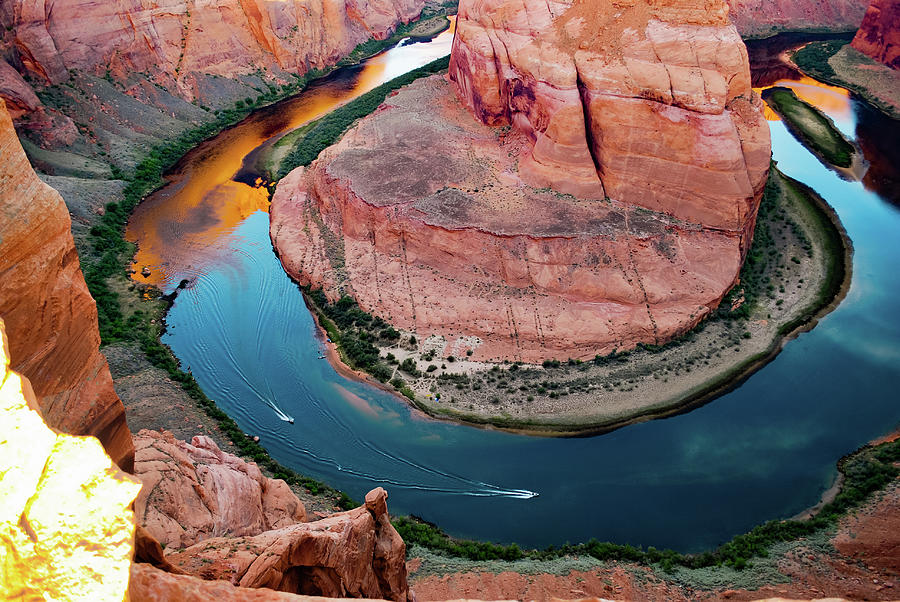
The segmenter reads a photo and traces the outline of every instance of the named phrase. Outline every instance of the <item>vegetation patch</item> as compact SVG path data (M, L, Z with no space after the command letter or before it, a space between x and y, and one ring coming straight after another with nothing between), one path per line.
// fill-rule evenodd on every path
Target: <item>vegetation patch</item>
M449 55L407 73L381 85L331 112L327 115L301 128L291 139L293 146L275 170L276 179L281 179L296 167L309 165L324 149L333 144L357 120L370 114L382 104L389 93L409 84L422 77L446 70L449 64Z
M793 54L792 60L806 72L823 81L834 81L836 75L828 60L850 41L850 37L844 38L811 42Z
M895 118L900 118L900 73L872 59L849 45L850 37L843 39L811 42L794 53L791 58L802 71L815 79L848 89L857 94L889 116Z
M790 88L774 87L763 91L762 96L772 109L779 114L790 131L808 148L825 162L838 167L847 168L851 166L856 149L841 133L830 119L815 107L801 100Z

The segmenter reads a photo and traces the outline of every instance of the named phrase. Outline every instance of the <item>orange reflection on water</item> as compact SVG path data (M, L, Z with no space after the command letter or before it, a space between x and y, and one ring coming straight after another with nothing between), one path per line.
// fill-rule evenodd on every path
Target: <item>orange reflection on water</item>
M780 86L792 89L799 98L827 113L839 119L849 119L852 115L852 107L850 101L850 94L847 90L822 83L808 77L800 75L790 79L783 79L768 87ZM767 121L779 121L780 117L765 102L765 117ZM766 88L756 88L755 92L759 93Z
M268 209L268 193L262 182L250 185L234 180L249 154L263 144L311 121L420 64L424 64L447 54L455 28L455 18L451 17L451 27L428 44L395 48L369 59L354 77L336 78L318 83L297 96L269 109L263 109L236 126L201 144L184 158L163 188L149 197L136 208L126 228L126 239L139 245L133 264L135 281L151 283L164 289L173 287L181 279L199 276L213 262L227 258L234 229L254 212ZM149 276L141 275L148 268Z

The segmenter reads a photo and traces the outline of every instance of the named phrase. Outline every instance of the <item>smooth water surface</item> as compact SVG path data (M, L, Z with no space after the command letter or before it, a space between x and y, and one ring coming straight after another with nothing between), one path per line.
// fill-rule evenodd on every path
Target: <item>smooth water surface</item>
M775 158L783 171L816 189L838 212L855 246L853 285L845 301L810 333L803 334L740 388L691 413L623 428L600 437L563 439L533 438L435 421L410 410L401 399L370 386L345 379L319 358L321 345L297 287L285 275L271 248L265 203L254 197L253 187L230 182L245 155L270 136L302 122L278 112L260 113L191 153L173 176L173 183L140 206L129 228L154 272L152 280L169 289L182 278L193 278L170 312L165 340L212 398L248 433L257 434L277 461L360 497L379 484L389 489L391 512L421 515L455 535L534 546L598 539L692 551L709 548L766 520L790 516L814 504L836 476L835 460L900 424L900 324L894 317L900 309L900 253L895 242L900 226L900 211L874 191L891 189L894 167L878 164L881 175L865 185L843 181L794 140L779 121L771 121ZM827 112L852 139L859 133L862 148L889 149L897 138L897 126L841 91L806 81L782 81ZM400 66L381 75L387 79L449 51L449 33L432 42L395 48L369 62ZM321 85L328 88L336 81L346 98L357 92L366 67L342 71ZM320 88L315 87L287 103L300 105Z

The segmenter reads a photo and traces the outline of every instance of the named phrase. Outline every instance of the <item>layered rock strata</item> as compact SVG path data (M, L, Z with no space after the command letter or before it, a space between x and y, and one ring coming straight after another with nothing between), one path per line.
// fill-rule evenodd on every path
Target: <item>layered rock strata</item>
M625 9L600 1L530 5L497 2L462 2L450 67L453 88L438 76L412 84L351 130L304 172L296 171L280 183L271 207L271 235L287 272L302 283L323 288L331 299L349 293L365 309L423 337L438 336L446 356L471 352L472 359L540 361L547 358L590 357L644 342L658 344L691 327L709 313L736 281L751 235L769 164L770 142L759 99L752 93L745 46L728 20L725 2L637 2Z
M852 42L853 47L874 59L895 69L900 69L900 0L873 0L867 11L860 27Z
M189 443L175 439L171 433L143 430L135 436L135 473L141 480L144 486L135 504L136 521L167 549L184 548L213 537L230 536L248 536L306 521L305 507L283 480L275 480L264 477L256 465L224 452L207 436L197 436Z
M757 201L767 173L770 150L768 130L762 118L761 103L752 93L747 52L735 28L728 23L728 6L723 2L675 2L639 0L623 10L612 3L593 1L546 3L523 10L520 4L498 0L482 0L460 4L449 75L461 100L479 120L488 125L511 125L533 139L533 149L524 156L520 171L527 182L590 198L608 197L669 214L683 220L732 231L752 227Z
M230 0L222 2L199 2L195 0L176 0L160 4L128 0L121 2L97 2L93 0L64 0L51 3L33 0L10 0L0 10L0 20L8 32L6 41L16 62L29 73L56 85L67 80L71 69L125 76L138 71L157 76L165 86L174 81L186 96L193 98L199 93L196 87L215 84L198 75L234 76L253 73L260 69L298 73L331 64L371 37L382 39L391 33L399 22L408 22L420 13L425 0L343 0L339 2L262 0Z
M116 395L106 360L99 350L100 339L96 306L86 286L72 238L70 217L59 194L40 180L31 168L14 131L11 119L0 101L0 265L0 316L5 320L11 343L12 367L30 379L40 404L40 410L50 427L75 435L96 435L111 456L124 470L132 470L134 450L122 403Z
M731 19L743 37L766 37L782 32L811 31L853 31L859 26L867 7L867 0L729 0Z
M244 538L213 538L169 556L171 562L186 572L211 580L225 580L242 587L259 588L263 587L288 592L337 598L348 597L379 598L401 601L407 600L408 590L405 562L405 544L390 522L386 504L387 494L384 489L378 488L366 495L365 505L350 511L335 514L314 522L299 524Z

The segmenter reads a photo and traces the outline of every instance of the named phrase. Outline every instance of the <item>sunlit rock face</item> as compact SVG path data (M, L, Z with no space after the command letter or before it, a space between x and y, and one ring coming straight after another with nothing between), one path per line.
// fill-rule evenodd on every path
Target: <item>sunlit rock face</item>
M96 306L86 286L70 229L71 221L63 200L56 191L42 182L33 171L18 140L9 116L0 100L0 260L0 315L5 321L11 339L11 366L31 380L43 417L51 427L76 435L93 435L100 439L110 456L125 470L131 470L134 451L122 404L115 392L106 359L99 351L100 340Z
M595 1L527 4L489 0L462 1L450 67L450 84L439 76L421 80L387 99L381 108L355 126L305 171L298 170L280 182L271 207L271 236L286 271L299 282L322 288L331 299L350 294L367 310L442 346L439 353L491 361L588 358L645 343L659 344L692 327L712 311L735 282L752 235L769 164L770 142L759 99L751 90L746 48L728 18L725 2L633 2L626 5Z
M873 0L867 11L860 27L852 42L853 47L873 58L895 69L900 69L900 0Z
M868 4L868 0L729 0L731 19L743 37L766 37L780 32L803 31L853 31L858 27Z
M408 22L420 13L425 0L343 0L335 3L319 0L232 0L213 2L182 0L98 2L94 0L9 0L0 9L0 20L7 30L6 41L25 70L54 84L66 81L70 68L100 73L109 69L115 77L125 77L135 71L157 76L166 87L175 82L185 95L192 98L204 81L197 76L209 74L233 77L263 69L301 73L331 64L371 37L384 38L401 22Z
M197 436L189 443L175 439L171 433L143 430L135 436L135 473L145 485L135 504L136 519L156 540L169 549L184 548L209 538L225 536L248 536L306 521L305 507L284 481L265 478L256 465L224 452L207 436Z
M40 403L27 379L10 370L10 350L6 340L4 322L0 321L0 487L0 599L123 600L127 591L133 543L134 525L130 507L140 487L137 480L121 471L111 460L95 437L73 437L49 429L36 410Z

